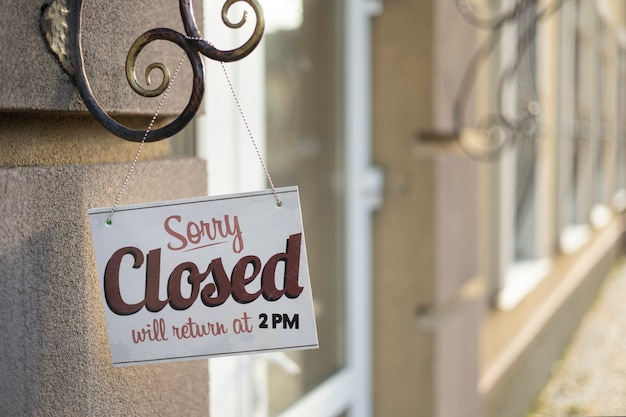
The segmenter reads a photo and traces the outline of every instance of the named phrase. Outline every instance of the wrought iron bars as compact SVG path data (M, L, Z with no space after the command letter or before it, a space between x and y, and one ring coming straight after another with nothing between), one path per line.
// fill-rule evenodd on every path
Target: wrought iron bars
M497 82L497 97L496 113L488 115L478 122L478 129L484 136L480 146L471 147L461 141L461 147L469 156L481 160L492 160L498 157L504 149L518 139L534 140L540 132L542 123L535 82L532 68L528 68L529 50L535 43L538 23L560 10L565 0L554 0L548 5L540 7L537 0L516 0L510 9L502 13L493 12L482 15L477 13L472 0L456 0L457 6L464 19L473 26L490 31L489 35L473 56L464 74L455 101L453 112L457 140L461 140L461 131L465 125L465 109L477 78L480 67L484 64L500 42L502 29L508 25L519 25L516 49L516 57L513 62L503 69ZM527 109L522 115L514 117L506 115L504 111L504 98L505 86L512 84L516 76L526 81L526 87L522 98L527 102Z
M138 56L147 45L158 40L162 40L174 43L182 49L189 59L193 73L192 90L186 107L175 119L165 126L152 130L144 141L150 142L158 141L172 136L182 130L193 118L198 111L204 92L204 71L202 55L219 62L232 62L244 58L254 50L260 41L264 31L265 23L261 7L256 0L226 0L222 8L222 20L228 27L236 29L241 27L248 21L246 12L238 22L232 22L228 17L228 13L233 4L240 2L248 4L254 12L256 21L253 33L243 45L231 50L219 50L204 40L197 26L191 0L179 0L180 11L185 34L166 28L156 28L143 33L131 46L126 59L126 77L132 89L138 94L145 97L157 97L165 92L170 82L170 72L163 63L152 63L146 68L145 79L149 83L152 70L159 70L162 75L162 82L156 89L145 89L137 80L135 64ZM65 71L73 76L79 92L87 108L97 121L114 134L129 141L140 142L145 138L145 130L134 130L119 123L104 110L95 97L85 71L84 58L81 39L82 13L83 0L56 0L44 9L41 20L41 28L51 49L59 58Z

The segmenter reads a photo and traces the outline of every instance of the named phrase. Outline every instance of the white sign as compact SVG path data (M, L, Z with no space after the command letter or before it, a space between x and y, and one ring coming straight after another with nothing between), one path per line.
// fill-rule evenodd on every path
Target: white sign
M318 348L318 343L299 199L297 186L276 190L282 206L278 206L271 191L119 207L114 213L111 226L106 224L111 208L89 210L89 215L113 362L117 366L204 358L213 356L262 352L266 351Z

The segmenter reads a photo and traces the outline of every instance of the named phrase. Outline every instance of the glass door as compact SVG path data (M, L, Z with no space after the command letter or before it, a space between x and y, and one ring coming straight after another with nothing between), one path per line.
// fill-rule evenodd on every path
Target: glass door
M214 359L210 361L211 415L222 417L315 417L366 416L370 415L369 337L370 230L369 215L377 199L376 177L369 168L369 63L367 46L369 18L361 1L311 0L259 0L264 9L267 28L261 45L244 61L224 65L255 140L276 186L299 185L320 349L316 350L287 352ZM207 92L205 96L205 113L197 122L198 155L208 160L210 194L268 189L264 173L219 63L207 62ZM247 34L227 29L219 20L222 2L205 0L205 38L219 47L235 46ZM234 22L241 11L232 9Z

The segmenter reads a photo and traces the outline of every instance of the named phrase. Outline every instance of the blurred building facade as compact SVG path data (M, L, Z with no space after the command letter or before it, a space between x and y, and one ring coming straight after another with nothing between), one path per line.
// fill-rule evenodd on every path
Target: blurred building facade
M626 48L624 6L618 1L567 0L563 1L454 1L416 0L327 2L293 2L295 20L269 32L255 71L250 64L238 71L260 74L260 101L248 103L249 114L257 114L270 171L281 186L297 182L301 189L320 332L320 351L226 364L212 375L250 373L244 380L264 387L261 415L307 415L303 403L318 416L494 416L523 416L530 409L611 266L621 252L626 184L626 141L624 131ZM236 167L229 178L258 178L262 187L264 178ZM198 143L224 135L208 128ZM237 152L247 152L249 138L242 132ZM254 155L247 159L246 168L257 169ZM204 122L211 126L211 106ZM223 191L247 188L241 183Z
M171 142L175 153L194 154L208 163L192 159L173 159L165 142L147 146L125 203L224 193L255 190L269 186L257 154L257 147L276 186L299 185L320 344L319 350L214 359L202 361L116 371L112 369L84 215L87 208L111 204L117 190L111 179L123 177L137 148L103 131L84 110L72 81L48 50L39 28L42 2L6 6L2 66L6 88L0 91L1 188L5 191L0 259L5 281L29 284L28 292L15 285L3 292L3 333L15 335L4 342L2 407L14 414L98 415L132 409L139 415L173 414L186 407L187 414L223 417L367 417L372 416L523 417L534 402L605 277L622 250L623 212L626 207L626 144L624 122L626 103L626 7L618 0L259 0L266 12L267 28L262 45L242 62L225 65L207 61L205 111L187 132ZM171 20L177 1L165 0L137 25L129 2L86 2L86 50L98 56L92 64L106 108L143 121L152 116L153 104L117 95L126 49L118 47L118 38L132 41L147 28L182 24ZM205 38L223 50L241 44L248 33L225 27L220 11L224 2L204 1ZM122 57L108 66L111 50ZM8 308L17 298L21 311ZM185 93L176 91L174 105ZM179 52L165 54L178 61Z

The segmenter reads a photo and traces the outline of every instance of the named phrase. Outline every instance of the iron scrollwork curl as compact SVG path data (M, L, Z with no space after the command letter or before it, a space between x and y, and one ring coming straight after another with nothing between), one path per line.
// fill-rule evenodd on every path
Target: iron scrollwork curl
M248 4L253 10L256 20L255 27L252 34L244 44L232 50L220 50L204 40L196 22L191 0L179 0L180 8L185 34L166 28L155 28L143 33L133 44L128 53L126 63L126 75L131 88L138 94L145 97L156 97L164 94L172 78L167 66L159 62L148 65L145 74L146 83L150 85L152 71L159 70L162 75L162 81L159 86L153 89L144 88L137 80L135 64L140 53L149 44L158 40L174 43L183 50L189 60L193 73L192 90L186 107L174 120L162 127L154 129L147 136L145 130L135 130L127 127L114 120L100 105L94 95L85 72L81 36L82 12L83 0L76 0L71 3L69 41L75 81L79 92L87 108L97 121L114 134L124 139L135 142L154 142L170 137L179 132L191 121L198 111L204 94L204 69L202 55L216 61L231 62L239 60L250 54L260 42L264 31L265 23L261 7L256 0L227 0L222 7L222 20L229 28L240 28L247 22L247 15L246 11L238 22L233 22L228 18L228 13L233 4L240 2Z
M542 6L535 0L518 0L507 10L501 13L495 10L479 11L472 0L456 0L458 9L464 19L474 27L490 31L486 38L473 55L463 77L454 103L453 116L455 127L455 136L460 142L461 148L472 158L489 161L497 159L503 151L516 142L533 142L541 133L543 121L541 117L538 98L538 90L532 70L528 68L530 58L527 54L536 41L537 31L539 23L560 10L565 0L552 0L549 5ZM517 25L518 29L517 41L515 46L516 56L498 75L495 112L481 118L475 126L481 134L481 141L470 146L461 141L462 137L461 131L466 127L465 112L471 94L477 80L479 71L500 44L503 29L508 25ZM504 102L506 87L514 84L516 77L525 81L525 91L520 92L520 99L526 103L525 110L521 106L515 115L506 114Z

